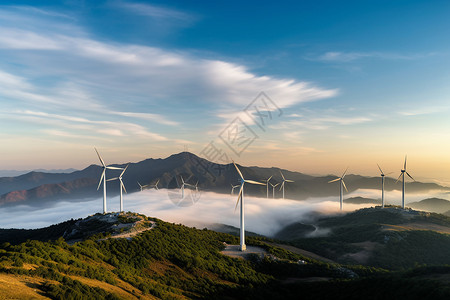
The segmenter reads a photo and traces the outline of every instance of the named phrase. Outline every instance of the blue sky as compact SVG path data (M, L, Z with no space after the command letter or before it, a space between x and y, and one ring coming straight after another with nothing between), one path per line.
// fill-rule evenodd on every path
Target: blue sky
M93 146L97 146L108 162L136 161L150 157L163 157L182 151L187 144L189 151L199 154L212 140L231 157L245 165L277 166L312 174L339 173L349 165L352 173L377 175L376 162L389 171L396 171L401 167L404 155L408 154L412 175L425 180L450 181L449 162L450 134L449 107L450 3L446 1L248 1L192 1L2 1L0 8L0 135L4 141L1 153L1 169L80 168L97 162ZM220 134L237 116L259 136L237 156L221 141ZM262 90L284 112L262 130L243 110Z

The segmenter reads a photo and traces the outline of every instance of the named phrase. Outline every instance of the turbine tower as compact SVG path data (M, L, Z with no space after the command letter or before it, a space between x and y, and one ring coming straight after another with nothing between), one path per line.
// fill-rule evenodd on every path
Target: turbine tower
M401 173L398 178L396 182L397 183L402 176L402 207L404 210L405 206L405 173L414 181L416 180L408 173L406 169L407 163L407 156L405 156L404 167L401 171Z
M348 167L344 172L342 176L328 182L328 183L337 182L335 181L340 181L340 209L342 212L343 208L343 187L348 193L348 191L345 184L344 179L345 176L348 169Z
M95 147L94 148L102 165L103 169L103 170L99 183L97 190L99 189L102 182L103 180L103 213L106 214L107 212L106 193L106 171L107 169L116 170L122 170L124 169L115 167L109 166L107 166L104 161L101 157L99 153Z
M281 183L278 183L274 185L273 184L269 182L269 183L272 187L273 197L274 200L275 192L275 188Z
M282 181L280 189L280 191L283 190L283 199L285 199L285 182L293 182L295 181L285 179L285 178L282 172L280 170L280 173L282 177Z
M382 180L381 179L382 187L382 208L386 207L385 206L384 191L385 189L384 190L385 182L385 176L390 174L393 172L386 174L384 174L384 173L379 165L377 164L378 167L381 173L380 175Z
M123 170L119 176L114 178L108 179L107 181L119 180L120 184L120 212L123 212L123 192L124 190L126 194L127 192L125 186L124 186L122 178L124 174L128 167L128 164Z
M269 177L266 181L266 186L267 194L267 198L269 198L269 186L270 180L273 176L273 175Z
M258 182L251 180L245 180L241 172L233 160L233 165L234 165L240 177L241 184L239 193L236 204L235 209L236 210L240 200L240 248L241 252L246 250L245 239L245 234L244 213L244 184L246 183L262 185L266 185L263 183Z

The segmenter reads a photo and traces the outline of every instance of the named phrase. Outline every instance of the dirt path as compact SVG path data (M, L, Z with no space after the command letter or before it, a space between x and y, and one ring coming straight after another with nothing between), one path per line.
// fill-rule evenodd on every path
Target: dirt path
M129 232L122 233L115 235L114 235L109 238L123 238L130 239L138 234L155 228L156 226L156 222L152 221L149 221L152 225L149 227L139 229L135 229L131 228ZM143 222L144 221L139 221L134 224L137 225L141 222Z
M311 252L292 246L283 244L278 244L276 243L264 242L269 245L278 247L292 252L296 254L302 255L309 258L328 263L337 263L327 258L323 257Z

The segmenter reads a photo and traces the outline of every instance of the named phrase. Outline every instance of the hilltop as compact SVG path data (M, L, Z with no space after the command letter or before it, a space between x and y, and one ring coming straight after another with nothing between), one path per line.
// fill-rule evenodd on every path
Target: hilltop
M296 254L296 247L278 247L270 240L258 237L249 237L246 244L263 248L268 253L264 258L249 255L248 260L229 257L220 253L227 244L238 244L238 239L233 236L204 229L197 229L170 223L140 215L130 213L122 215L112 214L91 216L85 219L73 220L56 225L68 229L84 228L87 232L78 242L67 243L63 237L48 241L29 240L15 245L5 242L0 245L0 298L59 299L297 299L299 294L308 299L358 299L362 298L373 299L374 295L388 294L398 298L419 299L425 295L433 295L433 299L448 299L450 292L449 283L442 280L444 274L450 274L450 268L431 269L423 268L404 273L394 273L381 269L324 262ZM148 229L137 232L135 236L117 237L117 227L135 228L139 223ZM94 230L97 224L104 224L104 230ZM50 230L49 235L54 238L58 235ZM45 229L41 229L41 238L44 238ZM433 274L434 279L425 279Z

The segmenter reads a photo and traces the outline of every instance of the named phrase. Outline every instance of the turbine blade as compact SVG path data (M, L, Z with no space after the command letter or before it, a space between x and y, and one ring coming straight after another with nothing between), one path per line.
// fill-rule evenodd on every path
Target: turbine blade
M246 183L256 184L261 185L266 185L266 184L251 180L245 180Z
M160 180L161 179L158 179L155 185L157 186L159 184Z
M234 162L233 160L233 164L235 167L242 180L244 180L244 178L241 172L237 166Z
M402 173L401 173L395 183L397 183L400 179L402 175Z
M118 170L123 170L123 168L108 166L106 166L107 169Z
M384 174L380 166L377 164L378 167L382 175L384 175Z
M120 180L121 186L125 192L126 193L127 193L126 189L122 180Z
M332 180L327 183L330 183L335 182L340 180L342 178L338 178L333 180Z
M415 180L407 171L406 173L414 182Z
M273 186L274 187L275 187L279 185L281 183L278 183Z
M105 175L105 169L104 169L101 176L97 190L99 190L100 186Z
M295 182L292 180L285 180L285 182Z
M346 191L348 192L348 190L345 184L344 180L342 180L342 183Z
M183 184L185 183L183 177L180 175L181 180Z
M127 169L129 165L127 165L123 170L119 177L122 177L123 175Z
M116 178L112 178L105 180L107 181L111 181L119 179L118 177L114 177Z
M280 173L283 179L284 182L285 180L285 178L282 172L281 171L280 169Z
M283 181L280 187L279 191L281 191L283 189L284 185L284 181Z
M138 182L137 182L141 189L143 186Z
M407 162L407 155L405 155L404 168L404 170L406 170Z
M348 166L341 177L342 178L344 178L346 174L349 167Z
M94 147L95 150L97 154L99 159L101 162L104 168L106 166L104 162L96 148Z
M243 192L243 185L242 185L239 192L235 208L234 212L235 211L236 211L237 208Z

